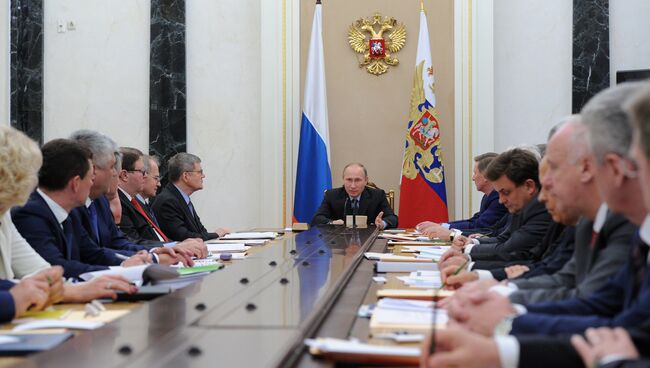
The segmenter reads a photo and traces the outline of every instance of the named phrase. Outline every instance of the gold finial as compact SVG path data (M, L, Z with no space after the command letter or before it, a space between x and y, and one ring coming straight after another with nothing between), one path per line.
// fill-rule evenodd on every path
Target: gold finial
M424 12L424 0L420 0L420 3L421 11Z

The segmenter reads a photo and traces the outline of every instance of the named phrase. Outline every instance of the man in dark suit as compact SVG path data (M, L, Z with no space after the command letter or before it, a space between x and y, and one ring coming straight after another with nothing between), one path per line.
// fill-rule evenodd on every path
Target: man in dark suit
M49 142L42 147L43 164L39 172L39 187L32 194L25 206L12 209L12 219L17 229L32 247L50 264L63 266L65 277L77 277L82 273L106 269L110 266L122 264L126 266L146 263L150 259L147 253L135 255L129 253L130 258L123 263L114 250L100 247L91 239L78 218L69 214L72 210L86 201L93 183L91 152L79 145L68 140L58 139Z
M528 261L538 259L545 250L541 248L543 238L552 222L551 216L543 205L537 198L540 188L538 169L539 162L535 156L526 150L516 148L498 155L488 168L487 177L493 184L495 189L499 194L500 200L513 216L506 230L497 236L471 239L463 236L455 236L454 245L440 260L441 269L463 264L471 257L473 264L471 269L488 269L510 265L514 261Z
M168 167L169 183L154 200L152 207L161 229L169 238L178 241L190 238L198 238L206 240L222 237L230 231L224 228L219 228L209 233L202 223L190 199L191 195L197 191L203 189L203 181L204 175L200 160L197 156L187 153L178 153L168 161Z
M420 223L415 228L431 238L449 239L452 234L464 232L471 229L473 233L485 231L497 223L502 218L508 214L507 210L499 201L499 195L494 189L490 181L486 179L485 175L487 168L492 161L498 154L493 152L489 152L474 157L473 175L472 179L478 191L484 193L480 206L480 210L470 218L463 220L452 221L446 224L439 224L427 221ZM457 233L453 230L459 230Z
M137 199L137 195L143 188L148 175L145 170L144 155L140 150L123 146L120 150L122 158L122 167L118 176L118 192L122 209L122 215L119 227L130 240L141 244L171 247L175 249L182 248L190 250L197 258L205 258L207 254L207 248L201 239L187 239L182 242L171 241L160 228L155 218L145 209L146 205Z
M95 170L95 178L85 205L80 206L73 211L72 215L79 218L86 231L101 248L109 248L126 255L141 251L148 251L154 256L153 261L168 265L180 262L186 265L193 265L191 258L192 254L189 250L162 246L164 243L147 241L149 245L136 244L128 239L115 223L106 194L113 178L117 174L116 167L116 158L119 154L117 145L111 138L98 132L86 130L82 130L72 133L71 139L91 151L93 155L92 159ZM144 169L137 172L133 170L132 175L144 176Z
M397 227L397 217L389 206L384 190L367 187L368 179L366 168L361 163L350 163L343 169L343 187L329 190L325 193L322 203L311 221L311 225L333 224L338 225L343 224L346 215L362 215L367 216L367 225L374 224L380 229Z

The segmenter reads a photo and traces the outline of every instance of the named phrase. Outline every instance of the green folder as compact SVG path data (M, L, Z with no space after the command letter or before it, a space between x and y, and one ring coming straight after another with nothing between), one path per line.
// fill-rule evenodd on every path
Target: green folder
M178 268L177 271L181 276L190 275L203 272L212 272L220 269L224 267L224 265L222 264L212 264L214 265L209 265L193 267Z

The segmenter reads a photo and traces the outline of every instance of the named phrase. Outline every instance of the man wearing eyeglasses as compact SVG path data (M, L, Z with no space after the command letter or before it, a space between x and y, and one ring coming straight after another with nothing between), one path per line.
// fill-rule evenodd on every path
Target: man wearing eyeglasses
M229 232L227 229L219 228L212 232L208 232L202 223L190 199L191 195L195 192L203 189L203 179L205 178L199 157L192 154L182 152L175 155L168 162L169 183L156 198L152 205L152 207L161 229L170 239L179 240L190 238L199 238L206 240L217 238L223 236Z
M118 175L118 189L122 210L121 220L118 225L130 240L140 244L147 244L157 246L163 245L167 247L178 247L190 250L192 254L200 258L207 256L207 249L202 239L182 239L185 241L178 243L171 240L160 228L154 216L145 209L145 205L138 200L137 196L143 189L149 179L145 164L145 156L140 150L128 147L123 147L119 149L122 157L122 168Z

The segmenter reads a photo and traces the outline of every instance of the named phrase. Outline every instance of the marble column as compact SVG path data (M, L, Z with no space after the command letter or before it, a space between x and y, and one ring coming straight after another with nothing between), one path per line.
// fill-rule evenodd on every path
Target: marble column
M602 90L608 88L610 84L609 35L609 0L573 0L573 94L572 109L574 113L578 112L590 98Z
M186 74L185 51L185 0L151 0L151 40L150 63L150 153L159 156L161 160L161 176L166 179L166 161L176 153L186 151L187 134L186 123Z
M43 0L11 0L11 29L10 44L11 73L10 90L11 95L10 102L10 112L11 126L24 132L39 143L43 143Z

